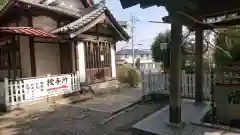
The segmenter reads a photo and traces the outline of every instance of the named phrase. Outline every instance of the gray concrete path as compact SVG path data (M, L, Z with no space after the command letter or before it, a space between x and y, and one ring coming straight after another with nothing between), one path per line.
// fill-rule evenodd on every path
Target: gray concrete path
M140 133L146 135L154 134L155 135L240 135L240 133L238 132L230 132L231 128L226 129L222 129L215 127L212 125L207 125L210 127L206 127L208 126L203 124L201 120L206 113L210 110L210 105L206 103L207 104L195 104L193 100L182 100L182 120L187 123L186 124L183 128L175 128L168 125L167 123L169 120L169 106L164 107L163 109L159 110L146 118L133 125L133 127L138 134Z
M84 102L80 102L73 105L78 107L92 110L106 113L111 114L117 112L125 107L137 102L138 101L140 101L142 97L142 92L140 88L126 88L126 89L117 93L106 95L105 95L101 97L97 97L91 100L86 101Z

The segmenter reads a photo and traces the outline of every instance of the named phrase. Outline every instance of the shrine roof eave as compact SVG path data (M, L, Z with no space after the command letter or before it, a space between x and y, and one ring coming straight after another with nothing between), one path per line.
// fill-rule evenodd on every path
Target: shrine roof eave
M189 19L179 20L178 24L179 23L193 30L196 28L201 28L205 30L208 29L214 29L214 27L213 27L210 25L209 25L202 23L195 22ZM170 17L168 16L166 16L162 18L163 22L167 23L171 23L172 21Z
M232 13L238 12L240 8L239 1L237 0L227 0L229 1L223 0L218 0L216 4L216 1L202 0L180 0L176 1L166 0L120 0L121 4L124 9L127 8L140 4L140 8L147 8L153 6L163 6L169 11L173 10L175 11L177 10L185 13L195 18L204 18L202 19L209 17L216 17L227 14ZM178 2L176 3L173 2Z
M142 8L145 8L157 5L160 6L162 6L162 1L164 0L154 0L148 1L144 0L146 1L140 0L120 0L121 4L124 9L127 8L140 4L141 9Z
M237 18L231 19L231 18L223 20L218 22L214 22L208 23L204 22L200 23L189 19L185 19L178 23L182 23L183 25L193 29L196 28L201 28L205 30L209 29L224 28L231 26L235 26L240 24L240 18L236 17ZM166 16L162 18L163 21L167 23L171 23L171 20L169 16Z

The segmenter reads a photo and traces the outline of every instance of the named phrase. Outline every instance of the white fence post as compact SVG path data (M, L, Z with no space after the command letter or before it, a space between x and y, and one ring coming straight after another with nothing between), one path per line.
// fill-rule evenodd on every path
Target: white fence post
M24 84L22 80L20 80L19 83L19 91L20 101L21 103L24 99L25 93L24 94L23 84Z
M148 81L149 85L148 94L151 94L152 92L152 75L151 70L147 70L149 71L148 74L149 72L148 77Z
M141 77L142 83L141 81L142 87L142 96L145 96L145 88L146 90L145 86L145 82L144 71L141 71Z
M5 105L8 106L9 104L9 83L8 78L4 78L4 97Z
M77 91L80 91L80 72L78 70L76 73L76 77L75 82L76 80Z
M144 72L142 72L142 76L146 76L147 77L143 77L142 87L144 96L147 96L152 93L160 91L164 91L169 93L169 75L166 73L162 73L158 72L157 74L151 72L149 69L148 74L144 74ZM186 74L185 71L182 71L181 92L182 97L193 98L195 97L195 85L196 87L195 80L195 74ZM210 99L211 83L211 81L210 74L204 74L204 95L205 99ZM161 89L164 87L164 90Z

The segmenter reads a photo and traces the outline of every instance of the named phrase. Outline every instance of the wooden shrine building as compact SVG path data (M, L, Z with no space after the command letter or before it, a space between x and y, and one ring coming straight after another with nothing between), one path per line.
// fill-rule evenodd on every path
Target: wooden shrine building
M44 76L48 74L54 75L71 73L79 71L81 77L80 81L82 82L115 78L116 76L115 47L116 42L123 40L128 40L129 36L119 24L108 9L103 2L96 4L91 0L36 0L10 0L5 3L0 10L0 79L7 78L13 79L22 78Z

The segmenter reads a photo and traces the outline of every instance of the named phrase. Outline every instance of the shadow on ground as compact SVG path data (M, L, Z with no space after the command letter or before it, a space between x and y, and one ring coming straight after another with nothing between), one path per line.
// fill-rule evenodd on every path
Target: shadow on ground
M83 130L94 127L98 123L108 116L105 114L91 111L73 107L63 106L50 105L46 105L42 107L38 106L37 109L33 107L28 109L15 110L11 112L0 117L0 134L5 135L58 135L62 134L65 135L80 134L84 134Z
M165 106L168 102L168 98L162 97L161 96L161 100L157 102L147 103L143 102L132 107L128 109L123 113L117 115L111 119L108 118L111 117L109 114L97 111L93 111L88 109L82 109L84 108L70 106L67 104L47 103L43 104L39 104L23 109L17 109L11 112L4 114L0 115L0 135L72 135L76 134L83 135L85 134L94 135L114 134L118 132L122 133L123 132L129 133L132 125L147 116ZM108 121L104 122L107 119L109 119Z

